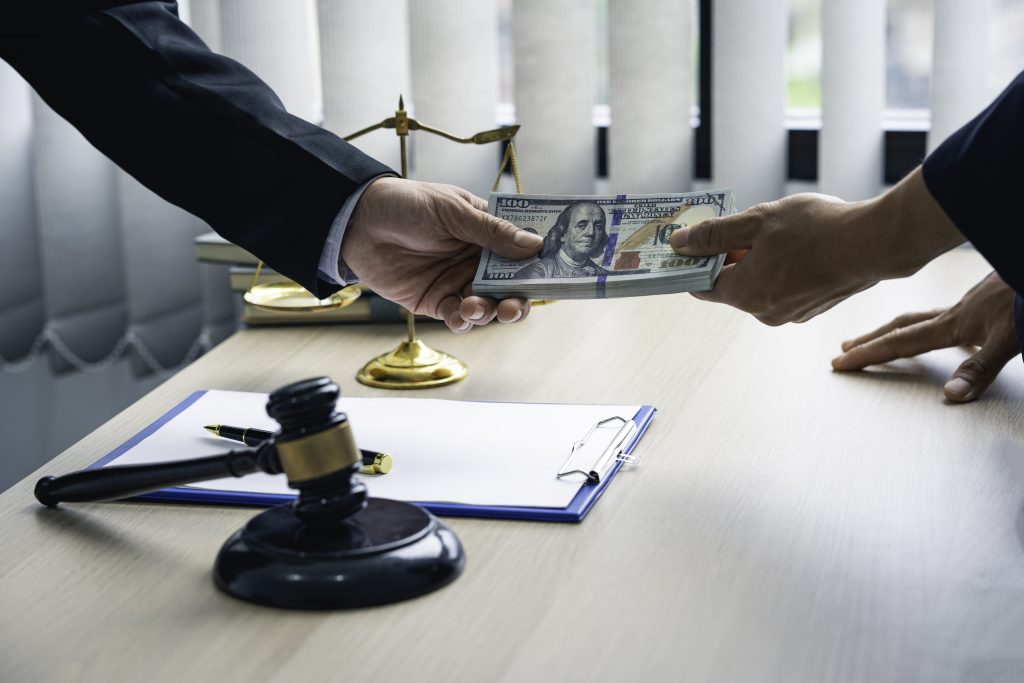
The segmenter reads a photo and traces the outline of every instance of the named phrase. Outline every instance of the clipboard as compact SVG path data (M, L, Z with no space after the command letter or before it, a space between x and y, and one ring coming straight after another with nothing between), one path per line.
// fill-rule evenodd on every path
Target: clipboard
M608 415L603 406L587 406L567 404L534 404L443 401L436 399L348 399L350 403L361 400L364 411L368 402L405 401L424 401L478 409L482 405L509 411L532 409L549 413L572 408L587 408L589 413L604 414L608 416L590 424L575 436L575 443L558 444L559 455L550 468L550 478L571 482L575 487L568 503L563 506L470 503L444 500L417 500L406 497L375 493L373 482L377 477L366 478L371 496L396 498L413 502L440 516L473 517L512 520L580 522L623 467L637 464L636 448L657 410L651 405L640 405L631 416ZM129 460L132 455L150 442L166 437L163 433L172 428L181 429L181 420L210 394L234 394L252 401L263 396L244 392L217 392L195 391L137 434L91 465L90 468L142 462ZM257 506L265 507L289 502L295 498L293 494L250 490L231 490L212 488L200 488L196 485L174 487L138 496L138 500ZM232 442L221 440L206 443L211 447L223 451L232 448ZM397 463L394 472L380 477L391 477L402 465L402 454L393 452ZM360 445L379 447L359 440L359 422L352 420ZM183 457L194 457L205 454L184 449ZM203 432L201 424L195 424L196 433ZM352 412L341 399L341 409ZM245 483L247 477L231 481Z

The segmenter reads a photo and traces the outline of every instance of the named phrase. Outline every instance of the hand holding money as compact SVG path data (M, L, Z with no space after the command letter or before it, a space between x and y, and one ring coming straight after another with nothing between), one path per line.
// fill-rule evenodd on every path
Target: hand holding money
M483 200L462 189L454 186L383 177L372 182L361 197L350 220L342 245L343 259L357 276L377 293L417 313L443 320L453 331L461 333L494 320L504 323L522 320L529 311L529 301L513 298L499 301L470 294L469 288L482 246L516 258L524 258L537 253L541 239L489 214Z
M927 190L919 168L893 189L878 198L860 202L845 202L837 198L816 194L800 194L756 206L743 212L673 233L670 242L678 253L692 256L742 250L737 263L724 267L712 291L694 294L703 300L725 303L750 313L767 325L807 321L850 296L886 279L909 276L935 257L965 240Z
M489 209L492 214L544 239L540 254L528 260L512 260L484 249L473 285L473 292L479 296L557 299L578 299L635 296L710 289L723 261L723 255L680 256L671 249L669 239L673 232L711 218L731 213L733 200L730 190L655 195L565 196L491 194Z

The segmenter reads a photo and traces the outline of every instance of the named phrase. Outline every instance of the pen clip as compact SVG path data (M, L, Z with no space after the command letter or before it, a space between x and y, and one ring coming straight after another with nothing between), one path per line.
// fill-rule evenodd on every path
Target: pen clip
M585 435L574 443L568 457L555 477L560 478L574 474L581 474L585 476L587 485L600 483L601 479L615 462L622 462L633 465L640 463L638 457L622 453L637 431L637 426L635 422L618 416L614 416L599 421L593 425ZM621 423L621 427L617 430L607 445L589 469L570 468L576 455L590 439L594 433L605 425L612 423Z

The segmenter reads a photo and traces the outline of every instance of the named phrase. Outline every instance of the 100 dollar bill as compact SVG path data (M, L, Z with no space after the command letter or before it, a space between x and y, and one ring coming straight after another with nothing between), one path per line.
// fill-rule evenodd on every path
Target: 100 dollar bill
M693 257L676 254L669 245L669 237L677 229L732 212L733 200L730 189L701 192L651 195L572 196L522 195L497 193L490 196L490 212L544 238L543 248L537 257L523 261L509 260L484 249L473 285L474 293L489 296L515 296L553 298L594 298L630 296L711 289L724 256Z

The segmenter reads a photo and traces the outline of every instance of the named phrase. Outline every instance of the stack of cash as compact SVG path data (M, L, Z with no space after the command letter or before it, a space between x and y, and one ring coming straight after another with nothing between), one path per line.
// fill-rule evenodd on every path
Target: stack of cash
M496 298L515 297L550 299L582 299L639 296L711 289L725 255L694 257L675 254L668 241L674 230L734 212L732 190L714 190L705 192L606 196L554 196L495 193L490 196L490 212L544 238L542 250L536 258L520 261L503 258L485 248L472 286L474 294Z

